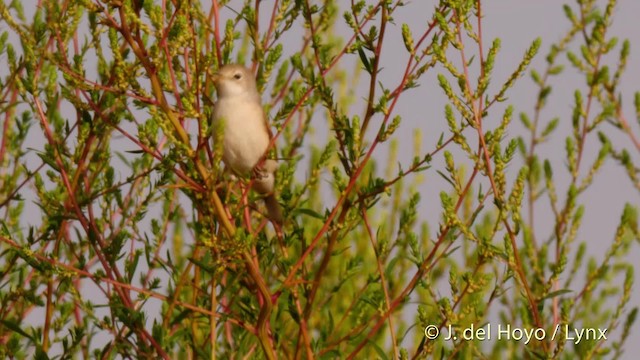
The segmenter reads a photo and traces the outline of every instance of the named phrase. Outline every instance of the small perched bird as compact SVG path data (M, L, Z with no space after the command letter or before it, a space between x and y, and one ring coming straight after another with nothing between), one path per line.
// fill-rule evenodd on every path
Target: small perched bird
M276 160L264 159L272 136L269 129L254 76L249 69L241 65L235 64L224 65L212 78L217 92L217 100L214 106L213 117L214 126L223 126L223 162L236 174L242 176L251 175L253 179L253 188L259 193L265 196L265 203L269 218L273 221L280 224L283 220L282 212L275 195L275 173L277 166Z

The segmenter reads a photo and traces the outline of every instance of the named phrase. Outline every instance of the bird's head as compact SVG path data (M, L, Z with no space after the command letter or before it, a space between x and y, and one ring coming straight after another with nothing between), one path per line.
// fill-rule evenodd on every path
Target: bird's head
M224 96L233 96L250 95L254 96L257 92L256 81L251 71L242 65L236 64L230 64L221 67L213 77L213 81L219 97Z

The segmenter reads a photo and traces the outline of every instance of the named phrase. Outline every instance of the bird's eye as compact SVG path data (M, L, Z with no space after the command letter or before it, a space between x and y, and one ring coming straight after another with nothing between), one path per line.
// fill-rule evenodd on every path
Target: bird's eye
M234 77L234 79L238 80L242 78L242 75L240 73L236 73L233 77Z

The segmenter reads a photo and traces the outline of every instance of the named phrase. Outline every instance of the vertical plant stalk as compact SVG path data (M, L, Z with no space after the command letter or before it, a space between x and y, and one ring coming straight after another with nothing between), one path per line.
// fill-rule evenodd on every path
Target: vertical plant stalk
M232 239L235 237L235 228L227 217L222 203L217 193L210 173L190 147L188 137L176 115L164 95L163 88L154 65L150 62L145 50L140 46L142 40L133 38L125 20L124 10L120 7L120 17L122 21L122 26L117 26L114 21L112 26L116 27L124 37L138 59L146 70L151 84L152 91L160 108L167 117L173 128L181 145L189 150L189 157L193 161L200 178L207 182L207 188L211 190L206 193L209 198L226 234ZM250 276L255 281L259 291L259 296L264 300L261 308L256 327L257 335L264 351L269 360L275 359L275 354L267 330L269 318L273 308L269 291L259 269L252 260L251 255L244 249L242 256Z
M482 118L483 100L482 93L478 98L478 105L472 100L475 96L469 80L468 63L465 56L464 47L459 50L464 73L466 89L469 95L470 104L472 107L476 131L482 151L483 160L484 160L488 178L490 182L492 190L496 199L501 204L499 210L501 212L505 211L502 207L505 202L497 188L491 166L490 152L486 143L482 126L483 122ZM507 219L505 217L502 221L509 236L514 256L516 271L525 291L535 325L539 328L543 328L544 326L539 314L536 301L523 270L523 266L520 257L515 235ZM478 16L478 42L479 50L482 54L481 14L481 0L477 0ZM462 45L462 27L458 16L456 16L456 23L458 40ZM484 70L484 60L481 63L481 77ZM542 345L546 349L546 342L542 341Z
M399 355L392 314L390 307L390 298L388 286L384 273L384 269L378 251L377 241L374 236L368 216L364 207L361 207L361 212L364 223L376 260L376 265L384 295L384 301L386 310L390 315L388 316L389 330L393 352L393 357L398 359Z

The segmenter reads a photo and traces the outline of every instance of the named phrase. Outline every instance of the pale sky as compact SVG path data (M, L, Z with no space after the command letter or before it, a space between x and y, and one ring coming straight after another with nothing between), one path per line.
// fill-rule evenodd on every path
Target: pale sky
M560 38L570 28L561 8L563 2L555 0L486 0L484 4L485 19L483 25L486 52L493 38L500 37L502 44L492 79L497 87L508 77L520 61L525 51L536 37L541 37L543 42L538 55L530 68L544 70L544 59L552 43ZM588 242L588 253L600 260L613 238L625 202L640 205L640 193L632 187L621 166L609 159L591 187L579 201L587 209L577 241ZM441 132L446 130L443 113L446 99L438 85L436 76L441 69L430 71L420 79L420 87L405 94L395 111L404 118L397 135L402 139L399 155L404 165L410 164L413 156L412 141L414 129L419 127L424 135L422 146L423 153L432 150ZM567 65L565 72L553 81L553 93L543 114L543 122L559 115L561 123L553 140L539 147L539 156L551 158L553 164L560 198L563 199L569 179L562 161L565 155L564 140L569 127L575 88L586 91L584 79L571 70L565 56L561 56L560 63ZM640 138L640 131L632 105L634 92L640 91L640 23L637 18L640 13L640 1L626 0L620 2L614 14L614 23L611 34L631 41L631 57L620 89L624 103L624 110L636 134ZM382 82L396 84L408 57L400 34L400 24L408 23L415 37L419 35L432 14L436 1L414 0L393 15L397 25L391 26L383 51L383 65ZM426 180L421 189L422 197L421 213L435 232L439 218L440 203L438 193L443 190L449 190L446 183L432 170L425 173ZM532 114L537 90L527 73L509 93L507 103L515 107L513 129L507 136L517 135L522 128L518 119L519 112ZM553 233L548 201L542 200L536 214L539 235L545 237ZM606 124L604 128L618 149L626 147L631 153L636 164L640 164L640 155L634 149L626 136ZM593 145L588 151L583 167L587 167L601 146L595 136L587 143ZM627 341L624 358L631 359L640 349L640 342ZM490 124L498 124L502 115L502 106L486 119ZM640 287L636 283L629 308L640 303ZM640 248L637 242L633 245L629 259L640 259ZM356 88L360 99L366 96L366 88L362 84ZM361 101L352 108L350 112L362 115ZM34 1L24 1L25 10L33 9ZM516 165L512 165L510 185L515 177ZM265 8L272 6L271 0L264 0ZM640 324L636 323L632 332L640 331ZM435 160L434 169L442 164L442 160ZM237 9L237 0L229 5ZM609 58L615 60L619 50ZM636 271L636 279L640 278L640 272ZM356 54L349 61L358 59ZM34 143L34 147L40 147L40 143ZM345 7L351 2L344 0ZM599 1L601 6L607 2Z

